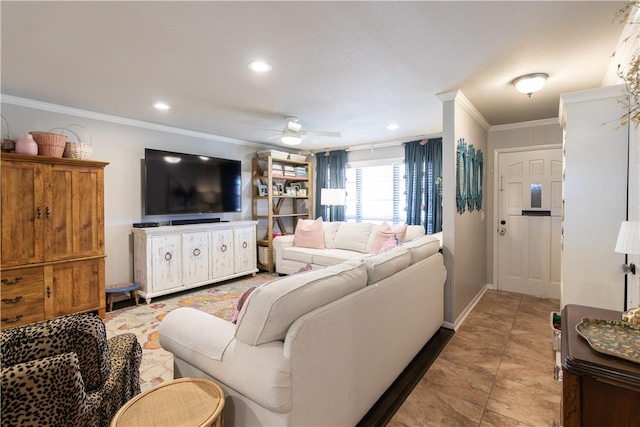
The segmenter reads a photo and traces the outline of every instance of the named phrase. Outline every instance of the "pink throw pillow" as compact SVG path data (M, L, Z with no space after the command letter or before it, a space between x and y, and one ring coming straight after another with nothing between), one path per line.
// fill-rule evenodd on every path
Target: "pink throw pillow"
M383 245L380 249L378 253L382 253L390 250L396 247L398 243L395 237L390 237Z
M381 249L390 238L394 238L397 239L397 242L403 242L406 240L407 224L399 225L401 226L391 227L387 222L383 222L379 227L377 231L369 251L370 254L374 254L379 253Z
M236 323L243 305L251 294L256 288L257 287L252 287L243 293L243 294L240 298L233 316L232 319L231 323Z
M315 220L307 220L299 219L295 230L293 247L299 247L324 249L323 229L322 216Z

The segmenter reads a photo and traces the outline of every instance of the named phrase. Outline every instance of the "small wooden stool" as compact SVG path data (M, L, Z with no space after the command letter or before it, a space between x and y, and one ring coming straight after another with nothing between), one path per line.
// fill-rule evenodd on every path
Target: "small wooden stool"
M119 293L124 293L129 292L131 297L135 302L135 306L139 305L139 300L137 292L139 285L135 283L131 283L124 285L118 285L111 287L105 289L107 296L107 303L109 306L109 311L112 311L113 307L113 300L114 294Z

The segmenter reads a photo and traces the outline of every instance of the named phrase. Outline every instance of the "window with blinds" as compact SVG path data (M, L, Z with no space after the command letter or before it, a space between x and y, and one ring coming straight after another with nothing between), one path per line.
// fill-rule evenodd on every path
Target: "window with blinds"
M363 222L380 223L384 221L390 224L404 224L406 220L406 204L404 170L404 163L368 166L346 169L346 188L347 192L346 203L346 220L350 222Z

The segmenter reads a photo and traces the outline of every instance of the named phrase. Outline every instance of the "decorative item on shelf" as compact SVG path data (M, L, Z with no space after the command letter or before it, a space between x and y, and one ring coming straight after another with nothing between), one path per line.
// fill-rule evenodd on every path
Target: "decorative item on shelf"
M67 131L71 133L76 137L77 141L67 141L64 148L63 157L77 159L90 159L93 154L92 136L88 129L81 125L71 124L63 127L63 132ZM89 138L89 143L82 142L78 134L69 128L73 126L81 128L85 130Z
M62 157L64 151L67 135L50 132L36 131L29 132L37 144L39 155L53 157ZM62 128L54 128L50 130L60 129Z
M306 161L306 156L304 155L302 155L290 153L289 155L289 159L291 160L303 162Z
M15 152L21 154L38 155L39 151L39 147L34 138L31 134L27 133L23 133L18 140L15 145Z
M640 307L633 309L626 312L622 314L622 320L629 323L640 326Z
M297 196L300 197L307 197L307 189L301 188L297 191Z
M259 184L257 185L258 191L258 196L268 196L268 187L267 185Z
M8 122L5 118L4 116L0 115L2 121L5 125L7 130L6 138L4 137L4 133L3 133L1 146L0 148L2 152L11 152L15 150L15 141L11 140L10 133L10 128Z

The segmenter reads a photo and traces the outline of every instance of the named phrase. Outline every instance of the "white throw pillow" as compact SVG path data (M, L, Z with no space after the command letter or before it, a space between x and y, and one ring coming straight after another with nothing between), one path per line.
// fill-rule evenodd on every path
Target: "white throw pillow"
M367 270L363 262L345 262L337 265L300 274L295 274L270 282L255 289L242 308L237 323L236 338L249 345L258 345L273 341L284 340L287 332L292 323L301 316L305 314L366 286L367 282Z
M323 222L324 243L327 250L333 248L333 243L340 224L340 222Z
M371 230L371 223L353 223L341 222L335 237L332 248L350 250L362 253L366 253L367 245Z

